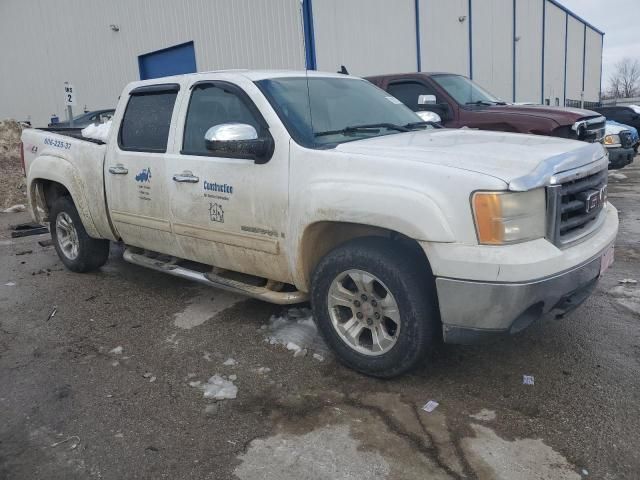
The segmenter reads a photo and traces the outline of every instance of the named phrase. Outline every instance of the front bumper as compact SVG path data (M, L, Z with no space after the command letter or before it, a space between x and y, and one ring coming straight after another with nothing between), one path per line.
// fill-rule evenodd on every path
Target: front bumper
M602 252L595 258L585 264L556 276L527 283L488 283L442 278L436 279L445 343L474 344L493 338L518 333L543 316L559 317L578 307L592 292L597 284L600 274Z
M433 249L433 244L426 246L425 250L433 254L430 259L435 276L444 340L448 343L478 343L488 338L507 335L519 332L543 316L561 316L575 308L589 296L595 287L600 276L601 261L603 254L613 246L618 228L617 210L607 203L603 224L594 234L577 244L561 250L545 240L531 242L504 247L464 247L442 244ZM452 262L453 255L457 255L458 262Z
M609 169L619 169L633 162L636 153L633 147L629 148L615 147L617 148L609 148L607 149L609 156Z

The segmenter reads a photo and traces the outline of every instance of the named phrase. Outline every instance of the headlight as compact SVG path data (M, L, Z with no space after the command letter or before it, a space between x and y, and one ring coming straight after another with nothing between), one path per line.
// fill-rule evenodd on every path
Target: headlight
M607 145L617 145L621 143L620 137L621 136L613 134L615 135L606 135L604 138L604 144Z
M546 205L545 190L541 188L525 192L477 192L473 194L472 203L477 235L479 243L490 245L498 245L521 242L544 237L546 228Z

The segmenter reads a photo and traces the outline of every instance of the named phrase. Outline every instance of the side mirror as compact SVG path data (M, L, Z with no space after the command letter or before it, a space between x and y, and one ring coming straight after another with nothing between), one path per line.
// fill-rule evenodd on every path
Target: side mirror
M435 105L436 103L436 96L434 95L419 95L418 98L418 105Z
M221 156L235 158L253 159L257 163L266 163L270 158L274 149L274 144L273 139L269 136L265 138L259 138L257 131L253 126L247 124L237 123L226 123L217 125L209 128L205 134L205 145L208 150Z
M433 123L439 124L442 120L440 116L437 113L429 111L417 111L419 112L415 112L423 121Z

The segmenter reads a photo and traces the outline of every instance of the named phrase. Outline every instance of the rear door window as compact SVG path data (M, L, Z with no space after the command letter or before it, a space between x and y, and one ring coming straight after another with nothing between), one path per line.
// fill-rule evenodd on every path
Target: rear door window
M120 148L127 151L154 152L164 153L167 149L167 145L172 115L179 87L174 85L161 86L141 87L132 91L121 123L118 140Z

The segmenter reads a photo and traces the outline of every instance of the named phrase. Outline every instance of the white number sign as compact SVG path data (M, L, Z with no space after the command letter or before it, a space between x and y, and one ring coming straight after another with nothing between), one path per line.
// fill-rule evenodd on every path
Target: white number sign
M65 105L68 106L72 106L76 104L76 102L74 86L70 84L66 84L64 85L65 95Z

